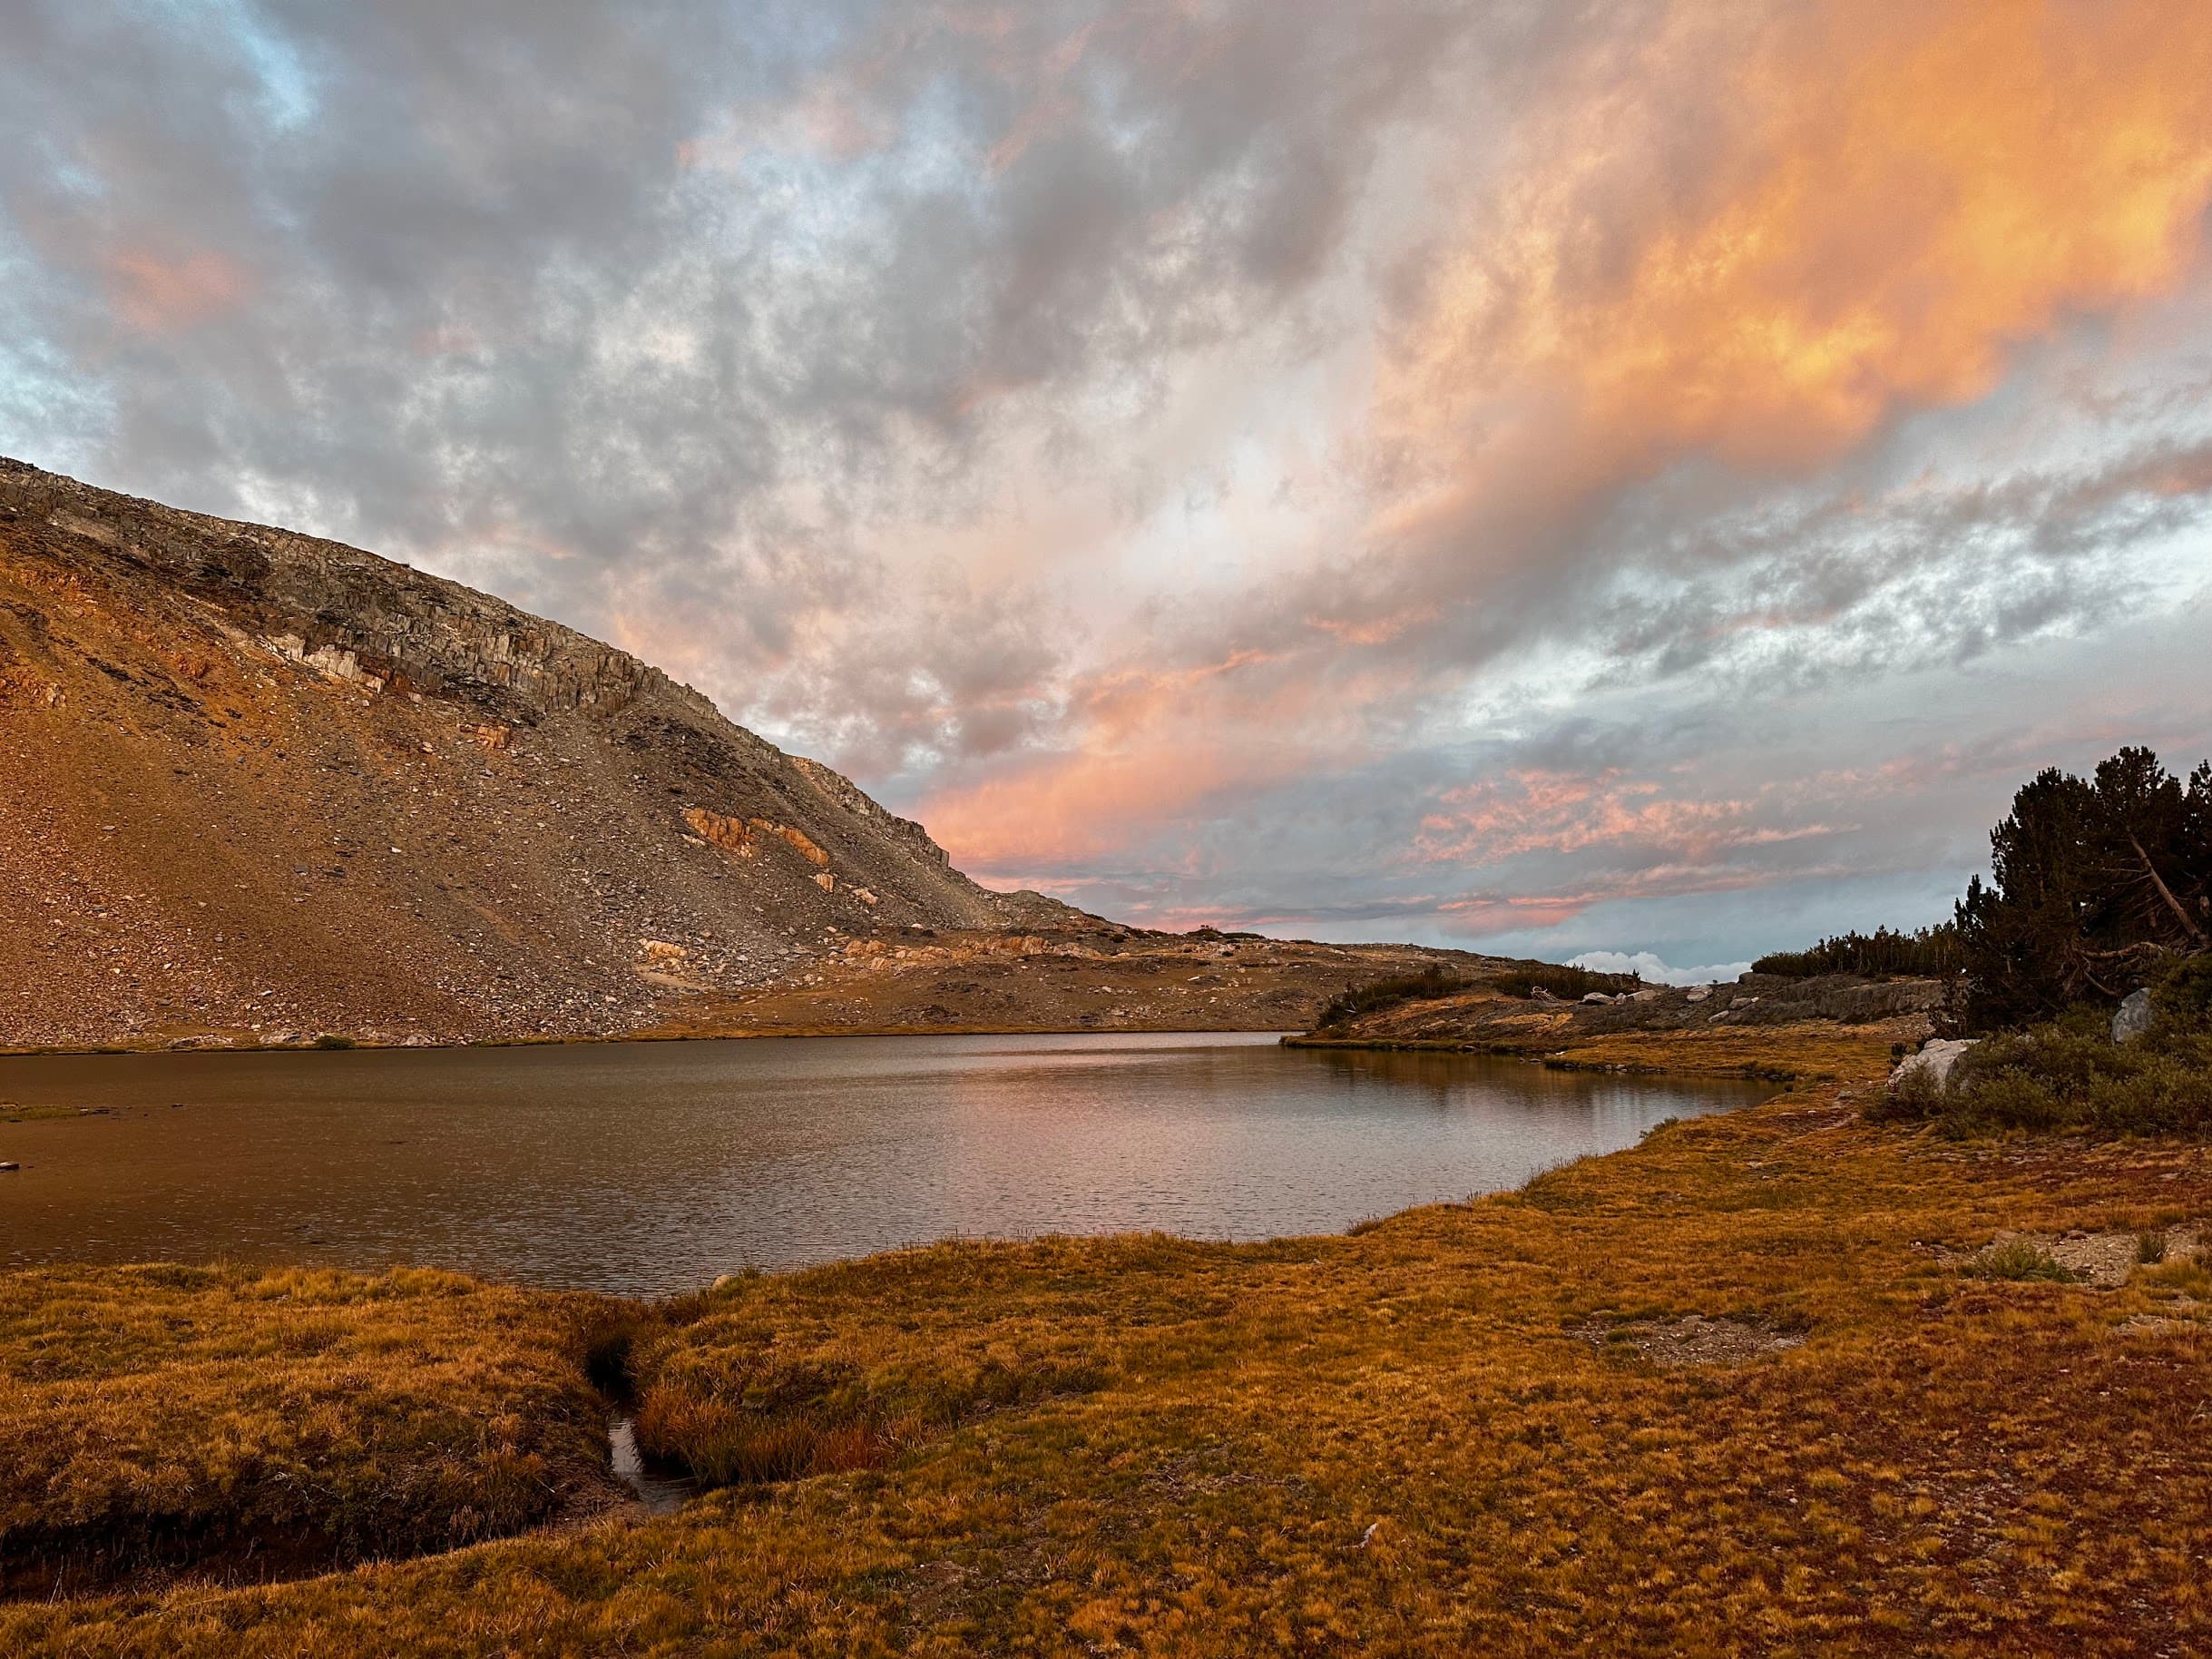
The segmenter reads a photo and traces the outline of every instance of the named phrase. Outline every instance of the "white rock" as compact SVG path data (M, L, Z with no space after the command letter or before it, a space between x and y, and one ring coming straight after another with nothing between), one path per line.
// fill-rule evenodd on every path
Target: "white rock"
M1976 1039L1929 1039L1918 1054L1907 1057L1893 1071L1888 1085L1893 1092L1909 1076L1925 1073L1939 1089L1944 1087L1957 1061L1975 1043Z
M1587 994L1581 1000L1586 1004L1610 1004L1615 1000L1613 996L1602 992L1593 991Z
M1712 994L1712 987L1708 985L1701 985L1690 988L1687 995L1687 1000L1691 1003L1701 1003L1708 999Z
M2112 1018L2111 1037L2116 1044L2125 1044L2146 1035L2152 1026L2152 1010L2148 987L2135 990L2120 1003Z

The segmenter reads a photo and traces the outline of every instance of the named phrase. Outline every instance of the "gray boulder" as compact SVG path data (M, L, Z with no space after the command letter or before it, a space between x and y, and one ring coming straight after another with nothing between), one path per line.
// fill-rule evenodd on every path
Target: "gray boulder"
M2116 1044L2125 1044L2148 1034L2153 1022L2150 995L2147 987L2138 989L2123 999L2113 1016L2111 1024L2111 1037Z
M1918 1053L1906 1057L1893 1071L1888 1086L1894 1092L1910 1078L1924 1075L1938 1090L1946 1086L1953 1070L1960 1057L1974 1045L1975 1039L1930 1039Z

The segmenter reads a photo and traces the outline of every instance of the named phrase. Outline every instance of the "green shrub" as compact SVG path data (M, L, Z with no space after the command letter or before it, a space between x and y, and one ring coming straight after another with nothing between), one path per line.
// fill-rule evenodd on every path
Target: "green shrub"
M2212 1133L2212 958L2199 957L2174 964L2152 988L2153 1023L2148 1032L2128 1045L2110 1041L2108 1014L2095 1007L2077 1007L2045 1024L1987 1038L1967 1052L1954 1068L1950 1087L1923 1113L1955 1133L2019 1130L2071 1129L2099 1135Z
M1317 1028L1339 1027L1360 1016L1412 1001L1440 998L1470 989L1472 982L1433 967L1420 974L1387 977L1359 987L1347 987L1325 1007L1317 1022Z
M1540 989L1564 1001L1577 1001L1593 990L1614 994L1639 989L1642 983L1639 976L1603 974L1577 967L1532 962L1512 968L1490 981L1493 987L1504 995L1526 999Z
M1916 1068L1901 1078L1896 1085L1868 1104L1864 1114L1873 1121L1923 1121L1941 1115L1945 1095L1943 1086L1927 1068Z
M2077 1275L2058 1261L2048 1250L2025 1238L2015 1238L1991 1244L1977 1254L1963 1270L1968 1277L2012 1281L2042 1281L2069 1283L2077 1282Z
M357 1046L356 1040L349 1036L325 1033L316 1038L313 1046L319 1050L350 1050Z

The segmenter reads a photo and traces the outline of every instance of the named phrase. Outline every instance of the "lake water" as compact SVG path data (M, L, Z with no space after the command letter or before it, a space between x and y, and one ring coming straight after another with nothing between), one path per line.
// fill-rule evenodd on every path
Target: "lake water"
M1160 1230L1193 1237L1247 1239L1333 1231L1412 1205L1512 1187L1549 1165L1633 1144L1654 1122L1750 1104L1774 1092L1763 1085L1562 1073L1492 1057L1290 1049L1257 1035L803 1038L468 1049L0 1058L0 1098L34 1114L0 1126L0 1157L23 1166L0 1177L0 1261L302 1261L361 1267L409 1260L533 1283L651 1294L693 1289L747 1266L783 1268L947 1237Z

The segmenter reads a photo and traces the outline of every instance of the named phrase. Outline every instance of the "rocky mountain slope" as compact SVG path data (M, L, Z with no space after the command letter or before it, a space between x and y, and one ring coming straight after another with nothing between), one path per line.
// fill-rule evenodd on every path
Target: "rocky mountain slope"
M631 656L452 583L332 542L171 510L0 459L0 1044L338 1032L390 1039L605 1033L656 1023L685 997L774 983L842 935L1054 925L1077 914L1037 896L992 894L957 872L919 826L888 813L829 769L791 756L722 718L706 699Z
M960 874L918 824L894 816L831 769L782 752L637 658L457 584L327 540L172 510L0 458L0 1046L308 1042L323 1033L391 1043L765 1029L1297 1027L1344 984L1453 955L1403 947L1307 947L1123 929L1033 893L995 894Z

